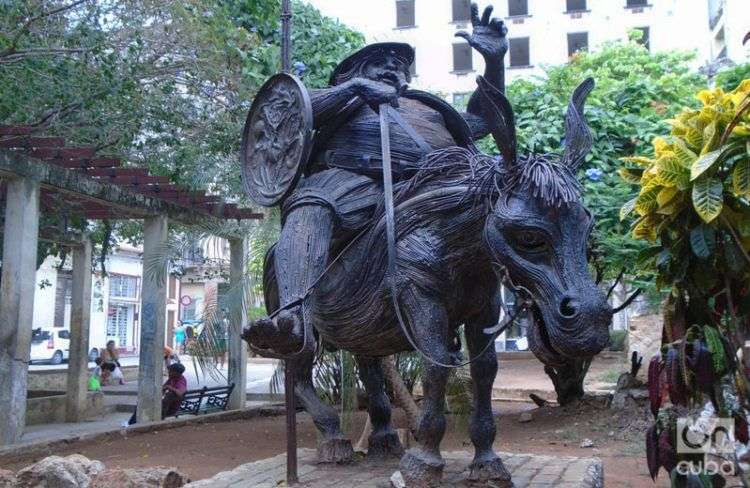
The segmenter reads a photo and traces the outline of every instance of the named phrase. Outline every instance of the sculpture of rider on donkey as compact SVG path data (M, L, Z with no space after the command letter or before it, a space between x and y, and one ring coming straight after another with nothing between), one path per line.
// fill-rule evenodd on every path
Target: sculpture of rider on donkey
M487 7L482 16L472 4L473 33L459 32L485 59L486 68L464 114L430 93L407 89L415 51L405 43L380 43L367 46L337 65L328 88L308 91L290 75L276 75L259 91L245 127L242 153L245 187L258 204L282 206L282 228L279 240L266 256L264 290L270 317L254 321L243 335L252 349L266 356L285 358L296 376L295 392L323 436L317 452L321 462L346 462L352 459L351 443L341 431L337 412L317 397L311 378L317 347L352 351L369 398L368 407L372 428L367 456L398 455L407 486L439 486L444 464L439 448L445 429L444 398L449 368L469 363L475 396L469 434L476 449L469 476L470 480L512 487L511 477L492 448L496 431L491 408L491 389L498 369L494 346L500 314L500 284L506 284L524 299L535 318L529 337L531 349L545 364L560 365L573 358L589 358L608 345L611 308L587 271L587 240L594 220L581 201L576 171L593 143L583 115L583 104L594 83L589 78L575 90L567 113L563 154L517 155L513 112L504 94L504 57L508 48L505 25ZM422 414L415 436L418 446L405 453L394 430L379 359L388 355L417 349L425 361ZM483 155L473 142L491 133L502 157ZM458 334L462 324L470 359L464 363Z

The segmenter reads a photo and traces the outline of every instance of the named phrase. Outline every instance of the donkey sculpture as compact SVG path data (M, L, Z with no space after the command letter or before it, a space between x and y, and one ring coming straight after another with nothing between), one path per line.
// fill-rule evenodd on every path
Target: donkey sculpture
M396 186L397 273L396 278L398 317L387 281L385 219L381 215L363 237L332 254L337 257L304 302L304 320L313 325L317 344L353 352L367 393L372 427L368 455L401 454L401 471L409 486L438 486L444 464L439 448L445 429L445 388L450 366L462 363L458 330L463 324L474 394L474 406L470 421L470 436L476 450L469 477L473 481L492 481L493 486L513 486L508 472L492 447L496 431L491 408L491 390L498 368L491 330L498 324L500 312L499 286L503 280L533 303L534 324L529 336L531 349L545 364L560 365L567 359L592 357L607 345L612 310L590 276L587 265L587 241L592 225L592 216L582 203L575 172L593 143L583 116L583 104L594 83L588 78L575 90L567 111L563 154L517 155L513 111L504 95L480 77L478 81L501 158L482 154L475 148L454 147L429 153L422 169L411 179ZM425 356L423 412L415 436L419 446L404 453L391 423L390 407L378 358L415 348ZM318 452L321 461L340 462L351 459L351 443L341 433L337 412L319 400L312 385L313 355L295 359L296 393L323 436ZM278 307L272 258L266 260L266 300L270 311ZM245 339L253 340L249 329Z

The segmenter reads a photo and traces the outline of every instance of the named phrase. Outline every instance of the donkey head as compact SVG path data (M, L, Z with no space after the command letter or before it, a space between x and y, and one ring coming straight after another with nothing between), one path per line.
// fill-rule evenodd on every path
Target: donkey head
M592 214L584 207L580 197L581 187L575 176L578 167L592 146L592 138L583 116L584 101L595 85L590 77L577 87L570 102L565 123L565 147L562 155L549 154L517 156L513 113L507 98L481 77L479 83L486 119L491 121L493 136L503 156L504 165L500 185L502 190L485 225L485 240L494 258L505 270L510 281L518 288L527 292L533 300L535 322L529 337L531 349L546 364L559 365L569 358L590 357L603 349L609 342L608 327L613 311L590 275L587 264L587 243L593 222Z

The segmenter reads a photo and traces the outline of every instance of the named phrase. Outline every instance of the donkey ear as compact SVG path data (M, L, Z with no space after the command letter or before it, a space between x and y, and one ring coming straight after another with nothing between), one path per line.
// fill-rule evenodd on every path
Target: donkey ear
M501 91L494 86L483 77L479 76L477 81L481 103L481 108L483 112L485 121L489 126L491 133L502 156L506 164L511 165L516 164L516 157L517 147L514 114L510 103Z
M572 170L576 170L590 150L593 144L592 136L586 122L583 111L585 101L589 94L593 89L595 85L593 78L589 77L580 84L574 91L568 106L565 123L565 138L564 161Z

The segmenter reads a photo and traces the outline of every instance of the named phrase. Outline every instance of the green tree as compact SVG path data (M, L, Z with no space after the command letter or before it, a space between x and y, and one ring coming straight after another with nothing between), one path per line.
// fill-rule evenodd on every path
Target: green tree
M585 183L584 199L597 220L594 234L595 252L604 268L605 278L614 278L622 268L633 269L639 253L646 246L628 236L628 224L620 222L619 211L622 203L635 196L635 190L618 177L619 157L646 150L651 139L667 127L665 120L676 113L679 104L705 83L705 79L688 68L694 54L679 52L650 52L633 39L627 42L607 43L596 51L576 53L568 64L546 68L544 78L532 80L517 80L508 85L507 92L515 112L520 151L537 152L555 152L561 149L564 130L564 115L572 90L589 75L595 79L596 87L587 101L586 116L594 137L594 147L580 170L580 179Z
M279 0L129 0L101 3L93 0L5 0L0 6L0 124L34 125L41 133L64 136L70 143L96 146L101 152L124 156L129 163L144 166L185 186L211 190L232 201L250 204L242 189L238 156L243 123L254 96L261 84L279 69ZM309 86L322 86L335 63L364 43L363 37L305 4L295 1L294 56L306 64L296 66ZM139 226L117 221L110 226L97 224L93 232L103 243L124 237L139 238ZM78 228L87 228L88 222L69 219ZM57 249L41 248L40 259ZM51 214L44 219L56 220Z

